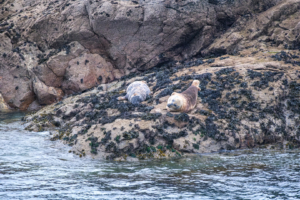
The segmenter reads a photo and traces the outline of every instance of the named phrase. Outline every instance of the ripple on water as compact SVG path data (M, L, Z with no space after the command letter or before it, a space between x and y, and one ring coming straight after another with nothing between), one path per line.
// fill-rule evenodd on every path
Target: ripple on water
M300 150L278 151L255 150L245 151L236 151L219 154L207 154L191 158L163 161L144 161L131 163L125 162L102 162L87 158L79 158L68 153L69 147L63 145L59 142L49 142L49 132L36 133L24 131L24 126L16 120L23 115L13 116L5 115L9 120L3 121L0 116L0 199L100 199L148 198L177 199L268 199L274 198L281 199L300 199L300 186L299 182L300 172Z

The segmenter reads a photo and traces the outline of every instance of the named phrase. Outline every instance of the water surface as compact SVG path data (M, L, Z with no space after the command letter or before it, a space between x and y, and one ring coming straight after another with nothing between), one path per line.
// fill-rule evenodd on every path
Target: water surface
M80 158L69 153L69 147L63 145L59 142L49 142L49 132L43 132L38 133L23 131L24 127L19 120L23 113L0 113L0 199L106 199L223 199L300 199L300 150L292 150L273 151L263 150L234 151L224 153L208 154L187 158L172 160L129 162L111 162L94 160L89 158Z

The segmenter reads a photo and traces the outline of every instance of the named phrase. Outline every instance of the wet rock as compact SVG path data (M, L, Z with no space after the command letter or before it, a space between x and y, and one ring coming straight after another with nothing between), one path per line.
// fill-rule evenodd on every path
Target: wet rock
M6 104L1 94L0 95L0 111L10 110L8 109L10 109L8 105Z

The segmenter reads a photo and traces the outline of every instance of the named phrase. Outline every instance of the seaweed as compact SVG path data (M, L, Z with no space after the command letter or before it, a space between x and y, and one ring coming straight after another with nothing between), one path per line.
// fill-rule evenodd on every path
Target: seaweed
M107 131L104 131L105 137L101 139L101 142L99 143L104 145L105 144L110 140L111 140L111 131L105 132Z
M173 140L181 137L184 137L188 135L188 132L184 130L181 131L177 133L170 133L172 134L167 133L163 133L163 137L167 142L169 144L173 144Z
M124 140L130 140L136 138L140 137L139 136L139 134L136 130L135 132L132 128L132 130L123 132L123 136Z
M291 64L300 66L300 62L293 59L298 58L299 58L299 56L291 54L291 53L283 51L279 52L281 53L276 53L275 55L271 56L274 60L280 61L284 61L287 65L287 63L291 63Z
M189 122L189 115L185 113L181 113L176 115L175 115L174 119L180 122Z
M141 119L146 120L153 120L154 121L162 116L162 114L160 113L146 113L148 114L143 114L141 117Z
M93 154L97 154L97 147L99 147L100 143L99 141L98 143L98 138L96 137L88 137L90 138L86 139L90 141L89 145L91 148L91 153Z
M115 140L118 144L120 141L121 136L119 135L117 136L116 136L114 140Z
M165 89L156 96L155 98L158 99L165 96L171 95L173 92L173 90L172 89L168 87L168 88Z

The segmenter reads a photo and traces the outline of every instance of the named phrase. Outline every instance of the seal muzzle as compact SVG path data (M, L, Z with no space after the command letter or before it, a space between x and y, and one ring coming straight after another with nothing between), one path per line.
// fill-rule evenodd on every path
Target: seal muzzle
M135 96L131 98L131 103L135 105L139 105L142 101L142 100L139 96Z
M167 108L168 107L172 109L179 109L179 106L173 103L169 103L171 104L167 104Z

